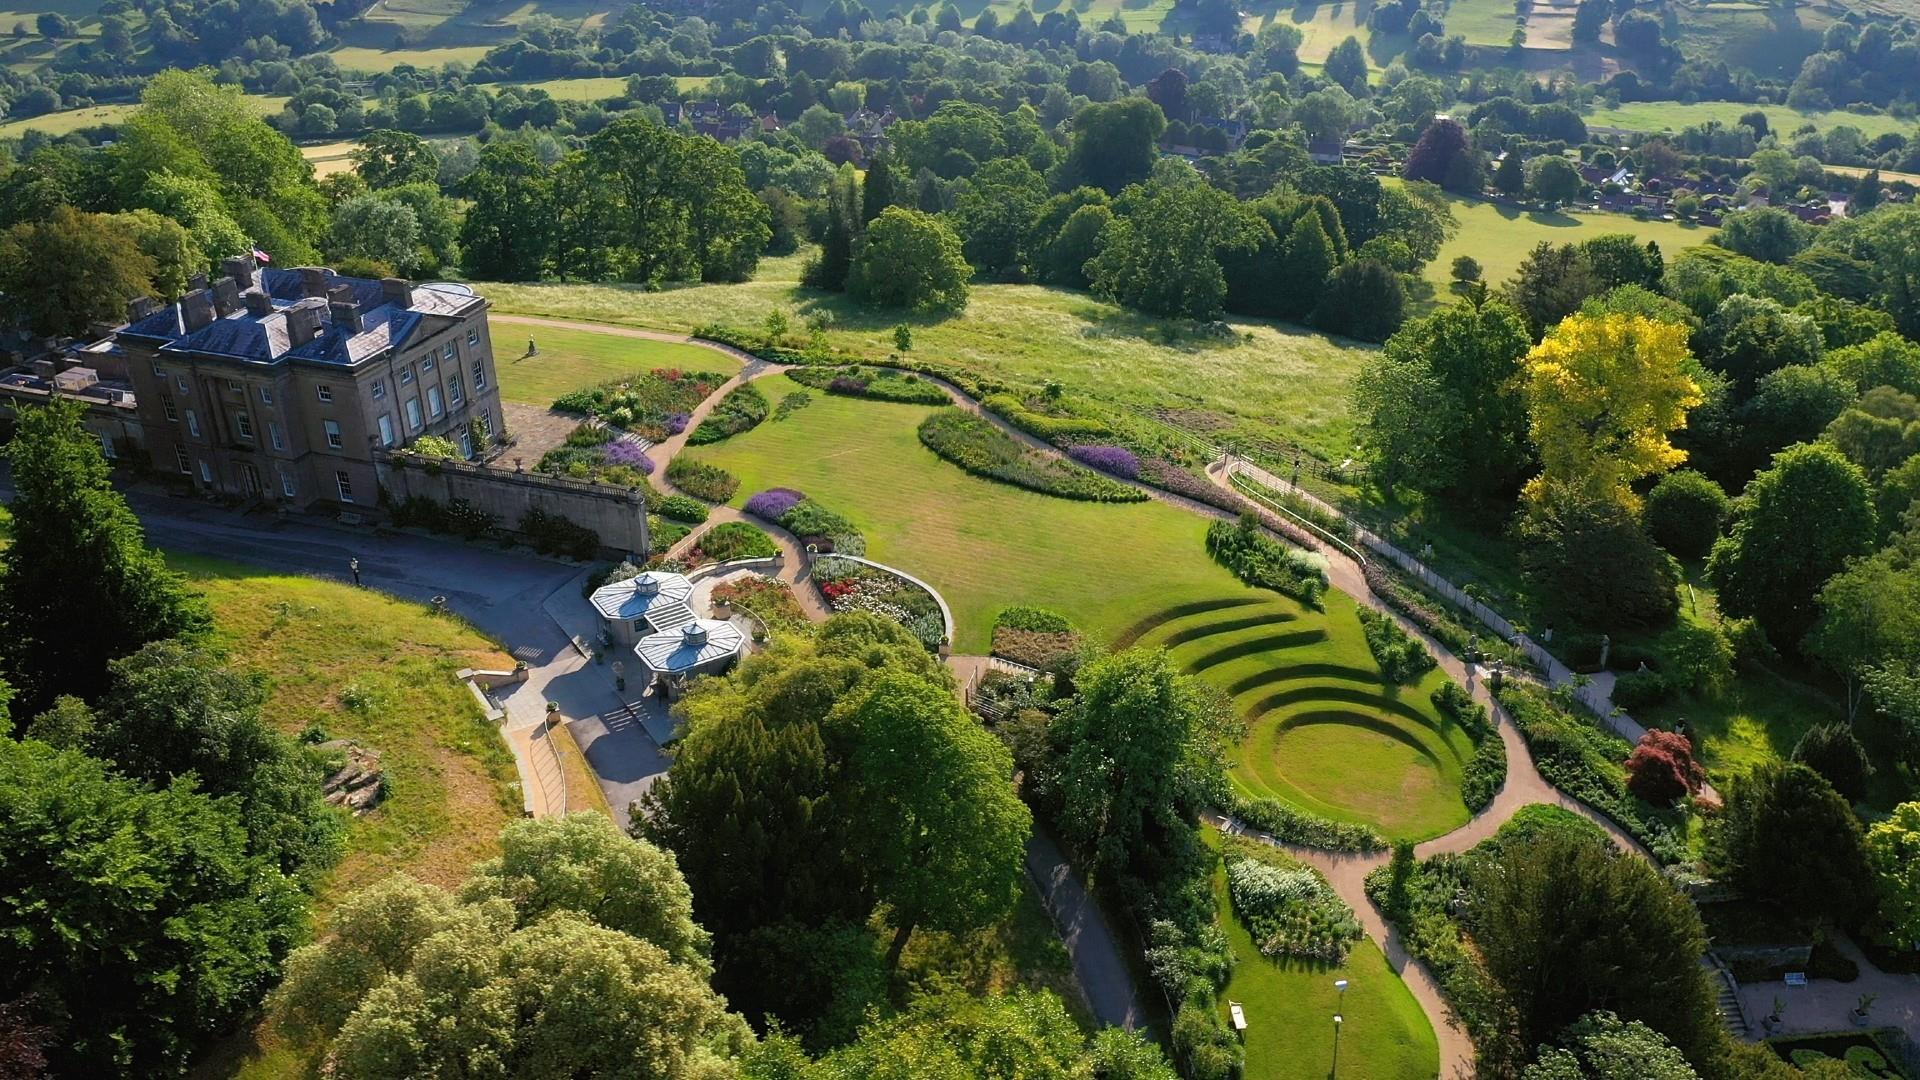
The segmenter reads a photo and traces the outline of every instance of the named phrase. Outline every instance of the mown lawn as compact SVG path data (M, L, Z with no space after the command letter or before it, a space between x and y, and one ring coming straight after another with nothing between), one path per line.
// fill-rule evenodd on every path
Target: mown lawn
M1328 1080L1333 1068L1333 1014L1343 1014L1338 1075L1386 1080L1408 1080L1439 1075L1437 1038L1419 1006L1370 938L1356 943L1343 966L1336 967L1297 960L1273 960L1261 955L1247 928L1233 915L1223 866L1216 870L1213 881L1220 922L1238 962L1220 999L1240 1002L1249 1024L1245 1036L1245 1080ZM1223 838L1208 828L1203 839L1217 851ZM1333 982L1344 978L1350 983L1343 999Z
M1352 428L1346 392L1368 349L1285 323L1231 320L1229 335L1204 337L1187 324L1138 315L1080 292L1029 285L977 285L965 313L947 319L912 317L860 307L840 296L802 288L797 282L800 259L769 260L756 280L745 284L679 286L655 292L619 285L477 283L476 288L501 312L603 321L685 332L711 321L756 328L776 306L796 316L824 310L834 316L831 343L879 361L895 351L892 328L904 319L912 326L913 358L956 366L986 377L1033 385L1056 380L1077 392L1161 414L1191 431L1258 439L1278 431L1338 462L1350 453Z
M685 344L563 328L496 322L493 326L497 371L503 400L545 407L569 391L647 372L659 367L716 372L728 378L742 366L734 358L715 350ZM539 354L527 357L522 342L529 337L538 344Z
M930 408L844 398L810 390L811 405L723 442L687 451L688 456L726 468L742 480L735 506L757 491L776 486L795 487L853 521L867 538L870 557L923 577L947 599L957 622L956 652L983 653L988 647L992 619L1005 606L1030 603L1056 608L1094 637L1108 641L1145 614L1198 597L1253 594L1203 554L1204 519L1157 503L1095 504L1037 494L966 474L920 445L915 429ZM773 403L803 388L781 375L756 383Z

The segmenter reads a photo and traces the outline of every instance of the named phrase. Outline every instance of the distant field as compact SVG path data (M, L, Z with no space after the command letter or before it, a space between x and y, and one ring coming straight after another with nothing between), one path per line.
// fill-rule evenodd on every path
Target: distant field
M352 139L301 147L302 156L313 165L317 177L323 177L351 170L353 165L349 154L360 144Z
M1455 0L1446 8L1444 20L1447 35L1458 34L1463 36L1467 44L1494 47L1506 47L1509 43L1517 20L1512 0Z
M1706 241L1714 230L1676 223L1639 221L1627 215L1606 213L1580 214L1527 212L1514 207L1449 196L1462 227L1425 271L1440 298L1448 298L1451 261L1459 255L1469 255L1481 263L1485 280L1495 286L1510 277L1533 246L1542 241L1556 243L1580 242L1606 233L1628 233L1658 243L1667 257Z
M1920 174L1907 173L1888 170L1879 170L1882 180L1887 183L1905 182L1920 187ZM1825 165L1827 171L1855 177L1863 176L1872 170L1864 167Z
M1806 57L1819 49L1821 36L1836 19L1812 7L1765 7L1756 4L1730 3L1722 4L1673 4L1680 30L1673 38L1687 56L1710 57L1736 68L1746 67L1759 76L1786 79L1796 76Z
M134 103L121 103L74 109L11 121L0 125L0 138L18 138L30 129L53 135L65 135L84 128L119 122L140 106ZM254 105L263 117L278 112L289 98L282 96L245 95L245 99Z
M327 53L342 70L381 73L402 65L410 65L423 68L436 68L448 63L474 64L492 47L480 45L391 49L347 45Z
M1868 138L1887 133L1914 134L1915 121L1879 114L1862 114L1843 111L1804 112L1781 105L1760 105L1736 102L1636 102L1623 104L1617 108L1597 108L1585 119L1590 126L1614 127L1647 132L1676 131L1713 120L1732 126L1745 113L1758 109L1765 112L1774 131L1789 133L1809 122L1823 132L1842 125L1856 127Z
M1303 62L1316 64L1322 61L1348 36L1356 37L1367 51L1370 67L1380 69L1406 48L1407 42L1403 34L1375 40L1366 23L1372 0L1335 0L1329 3L1274 4L1269 1L1250 6L1253 12L1243 19L1243 28L1253 33L1272 23L1291 24L1303 34L1303 41L1297 53Z

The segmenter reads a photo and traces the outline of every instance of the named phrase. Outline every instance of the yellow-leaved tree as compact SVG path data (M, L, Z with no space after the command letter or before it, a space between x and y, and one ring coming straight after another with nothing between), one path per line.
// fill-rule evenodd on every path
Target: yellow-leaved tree
M1536 502L1550 485L1566 485L1637 510L1638 499L1629 486L1636 480L1670 470L1687 456L1669 442L1670 433L1685 426L1688 410L1704 401L1699 387L1688 373L1690 355L1684 326L1627 313L1573 314L1554 327L1524 359L1519 377L1528 410L1531 438L1537 448L1544 469L1526 485L1526 498Z

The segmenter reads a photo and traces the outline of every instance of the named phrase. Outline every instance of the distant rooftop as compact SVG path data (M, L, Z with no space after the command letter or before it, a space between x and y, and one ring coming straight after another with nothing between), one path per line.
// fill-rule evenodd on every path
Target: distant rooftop
M161 353L203 355L273 363L289 359L350 366L390 349L404 348L419 331L427 316L458 316L483 303L467 286L453 283L413 284L397 279L377 280L342 276L326 268L256 269L251 258L226 260L226 273L209 284L203 279L177 302L157 309L138 300L129 309L129 323L117 335L154 344Z

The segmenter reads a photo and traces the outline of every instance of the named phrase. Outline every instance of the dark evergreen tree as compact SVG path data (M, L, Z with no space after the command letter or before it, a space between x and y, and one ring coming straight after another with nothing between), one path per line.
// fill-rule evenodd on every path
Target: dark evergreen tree
M820 252L804 271L804 283L812 287L837 292L844 291L852 261L856 235L862 230L864 223L860 215L860 199L852 168L844 166L828 184L823 230L819 238Z
M110 481L99 441L82 426L82 405L70 399L56 399L46 405L18 409L16 434L8 449L14 486L12 543L0 553L0 634L8 679L19 692L14 715L34 716L64 692L91 698L104 686L108 663L152 641L204 631L211 617L205 601L144 542L140 524Z
M870 222L889 206L896 205L900 194L894 171L895 167L890 153L884 150L876 153L868 164L861 194L861 217L863 222Z

